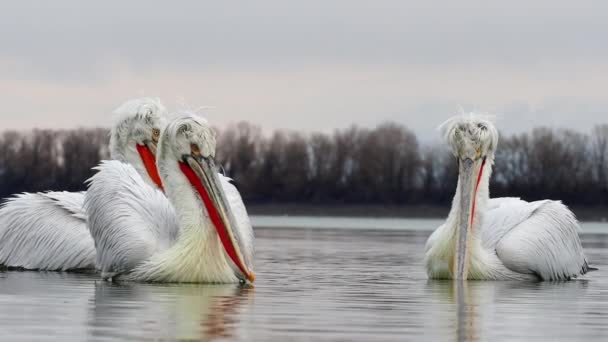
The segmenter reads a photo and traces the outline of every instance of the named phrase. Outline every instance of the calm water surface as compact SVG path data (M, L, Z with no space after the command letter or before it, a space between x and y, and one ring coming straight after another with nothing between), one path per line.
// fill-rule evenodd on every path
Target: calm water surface
M331 222L335 229L256 228L257 263L255 287L187 285L118 284L102 282L94 275L28 272L0 272L0 340L72 340L77 341L154 340L253 341L397 341L412 340L463 341L504 340L608 340L608 234L596 234L601 229L608 231L608 225L585 225L583 240L589 259L600 269L577 281L555 283L541 282L470 282L460 287L449 281L427 281L422 263L424 244L432 222L399 220L399 225L385 227L387 222L379 221L378 225L386 229L367 229L354 223L355 229L347 229L339 219ZM286 228L295 225L285 220Z

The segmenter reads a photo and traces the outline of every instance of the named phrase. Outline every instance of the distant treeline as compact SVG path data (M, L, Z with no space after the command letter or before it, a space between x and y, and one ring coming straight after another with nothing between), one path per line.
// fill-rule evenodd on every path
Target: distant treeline
M109 155L108 146L109 137L107 129L78 129L76 130L36 130L29 132L6 131L0 135L0 197L5 197L19 192L30 191L61 190L75 191L87 189L83 182L93 174L92 167L98 164L101 159L107 159Z
M259 203L368 204L372 203L445 205L450 202L455 191L457 176L457 163L442 142L422 146L413 132L400 124L386 123L372 129L353 127L329 134L317 133L312 134L278 131L270 136L263 135L260 128L247 122L242 122L229 127L219 134L217 158L228 176L233 177L246 202ZM516 196L531 200L548 198L561 199L568 204L583 205L608 205L608 125L599 125L589 135L566 129L538 128L525 133L500 138L491 186L491 196ZM91 168L101 159L108 157L108 132L104 129L80 129L62 131L36 130L28 133L4 132L0 139L0 195L4 197L21 191L62 190L84 190L83 181L92 175Z

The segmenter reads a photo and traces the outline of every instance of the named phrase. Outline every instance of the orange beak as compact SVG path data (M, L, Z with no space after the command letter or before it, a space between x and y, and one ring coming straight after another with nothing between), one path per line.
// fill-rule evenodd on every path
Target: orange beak
M148 146L144 145L137 144L136 147L149 176L158 187L164 192L164 189L162 183L156 164L156 160L155 156L152 152Z
M179 167L189 181L198 192L202 200L226 253L240 274L239 278L245 278L251 282L255 282L255 275L249 266L252 263L244 257L239 241L238 231L235 230L234 218L218 179L217 172L214 168L212 160L203 160L202 163L191 158L188 162L180 162Z

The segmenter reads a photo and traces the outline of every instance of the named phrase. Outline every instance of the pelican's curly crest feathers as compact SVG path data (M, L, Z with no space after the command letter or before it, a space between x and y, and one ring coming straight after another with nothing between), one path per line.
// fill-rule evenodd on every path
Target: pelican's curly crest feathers
M123 121L127 121L130 119L144 119L148 120L154 116L162 116L167 112L166 108L162 104L159 98L153 98L145 97L143 98L138 98L129 100L114 110L114 124L115 126L119 124Z
M159 98L136 98L126 102L114 111L114 123L110 132L110 151L112 159L123 161L134 165L140 162L138 153L135 149L135 143L142 144L152 136L152 130L162 128L165 119L166 109L161 103Z
M493 152L497 147L499 135L497 130L493 123L494 116L469 112L454 116L442 123L438 128L441 133L442 138L453 148L458 144L458 140L462 139L462 134L458 133L457 131L466 129L467 136L473 144L483 144L486 150Z
M170 146L164 146L171 136L174 139L179 136L178 141L185 139L191 143L196 143L200 149L201 155L215 157L216 141L216 133L209 124L207 120L190 111L183 111L176 114L174 119L165 128L159 142L159 146L163 146L163 149L168 149ZM181 151L185 153L187 151Z
M438 126L437 127L442 137L447 140L449 134L458 124L469 123L483 123L489 126L494 127L495 115L475 113L476 112L465 112L461 110L460 113L449 118Z

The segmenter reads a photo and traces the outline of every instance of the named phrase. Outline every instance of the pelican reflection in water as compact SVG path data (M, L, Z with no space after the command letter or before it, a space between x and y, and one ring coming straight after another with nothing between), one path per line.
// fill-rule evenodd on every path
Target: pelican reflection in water
M120 334L133 338L171 340L178 339L211 341L217 339L237 339L237 329L243 312L252 301L254 290L252 286L184 284L115 283L102 281L95 284L94 304L90 308L89 321L93 336L104 336Z

